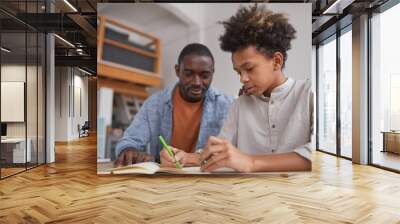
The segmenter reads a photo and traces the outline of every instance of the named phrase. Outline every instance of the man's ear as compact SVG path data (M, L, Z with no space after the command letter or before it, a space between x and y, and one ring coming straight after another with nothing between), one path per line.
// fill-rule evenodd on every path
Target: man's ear
M176 76L179 78L179 64L176 64L175 67Z

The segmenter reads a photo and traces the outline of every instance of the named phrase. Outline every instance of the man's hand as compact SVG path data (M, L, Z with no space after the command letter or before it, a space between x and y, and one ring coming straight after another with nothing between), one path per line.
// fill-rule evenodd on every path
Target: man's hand
M204 172L211 172L219 168L230 168L234 169L239 172L252 172L253 164L253 160L251 156L243 153L235 147L227 140L211 136L208 140L205 148L200 157L200 160L202 164L201 169Z
M194 153L186 153L185 151L175 148L171 147L171 148L174 152L176 160L180 162L182 166L198 166L199 164L200 158L200 154ZM160 152L160 156L161 166L166 167L176 167L174 159L169 155L166 149L164 149Z
M152 161L154 161L154 158L150 155L144 152L142 152L138 150L130 148L126 148L128 149L125 149L121 152L116 160L115 159L114 165L115 167L128 165L136 163Z

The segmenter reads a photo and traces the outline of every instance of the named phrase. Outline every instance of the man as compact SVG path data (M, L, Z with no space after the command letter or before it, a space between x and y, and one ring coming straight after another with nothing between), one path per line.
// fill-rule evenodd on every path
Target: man
M179 80L175 86L157 93L146 100L132 123L126 130L116 147L117 159L114 164L118 166L147 161L153 161L160 162L164 166L175 166L174 161L163 148L157 136L161 135L166 139L173 148L177 160L185 166L195 166L199 165L200 157L198 153L205 145L209 136L218 134L228 110L233 100L232 98L222 94L210 87L212 81L214 70L214 59L210 51L205 45L194 43L186 46L180 53L178 59L178 63L175 67L176 74ZM150 143L150 154L145 153L145 148Z

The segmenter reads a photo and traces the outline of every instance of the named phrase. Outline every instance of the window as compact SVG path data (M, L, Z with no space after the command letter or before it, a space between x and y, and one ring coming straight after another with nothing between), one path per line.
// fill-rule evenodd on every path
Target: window
M2 102L0 106L0 111L3 116L0 120L2 127L2 138L0 146L0 179L10 176L45 163L45 66L45 35L34 28L27 26L22 22L7 14L0 12L0 17L9 23L0 23L0 45L1 49L0 56L0 90ZM25 13L36 13L41 12L41 6L45 1L32 1L28 2L16 1L0 1L0 7L5 6L19 6L17 7L12 7L21 17Z
M400 21L400 3L381 13L373 15L371 19L371 84L370 110L372 150L370 154L372 164L381 166L396 170L400 170L400 132L395 132L400 130L400 64L398 60L398 54L400 51L400 45L398 41L400 38L400 32L394 27L398 27L398 21Z
M318 47L318 90L317 88L318 94L318 134L317 132L318 149L324 151L336 154L336 84L336 36L333 36L324 43Z
M390 115L389 120L390 130L400 130L400 102L399 98L400 94L400 73L393 73L395 74L390 74Z
M340 39L340 137L340 154L345 157L352 158L352 38L351 25L343 30Z

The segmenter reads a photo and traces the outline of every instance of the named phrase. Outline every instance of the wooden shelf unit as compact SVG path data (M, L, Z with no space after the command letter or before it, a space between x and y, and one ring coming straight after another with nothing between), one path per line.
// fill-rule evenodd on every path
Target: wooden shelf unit
M160 69L161 63L161 46L160 39L156 37L124 24L118 21L103 16L99 16L97 44L97 71L99 78L99 83L98 87L105 86L112 88L116 92L127 94L138 94L134 96L137 96L141 98L149 96L144 87L161 87L161 81ZM153 67L153 71L149 71L118 63L118 62L106 60L104 58L104 47L106 44L110 46L115 47L124 51L128 51L145 57L154 59ZM113 27L118 27L118 29L123 30L150 41L145 47L154 47L154 51L147 51L131 45L111 39L106 37L106 30L108 26ZM134 90L129 90L130 84L135 86Z

